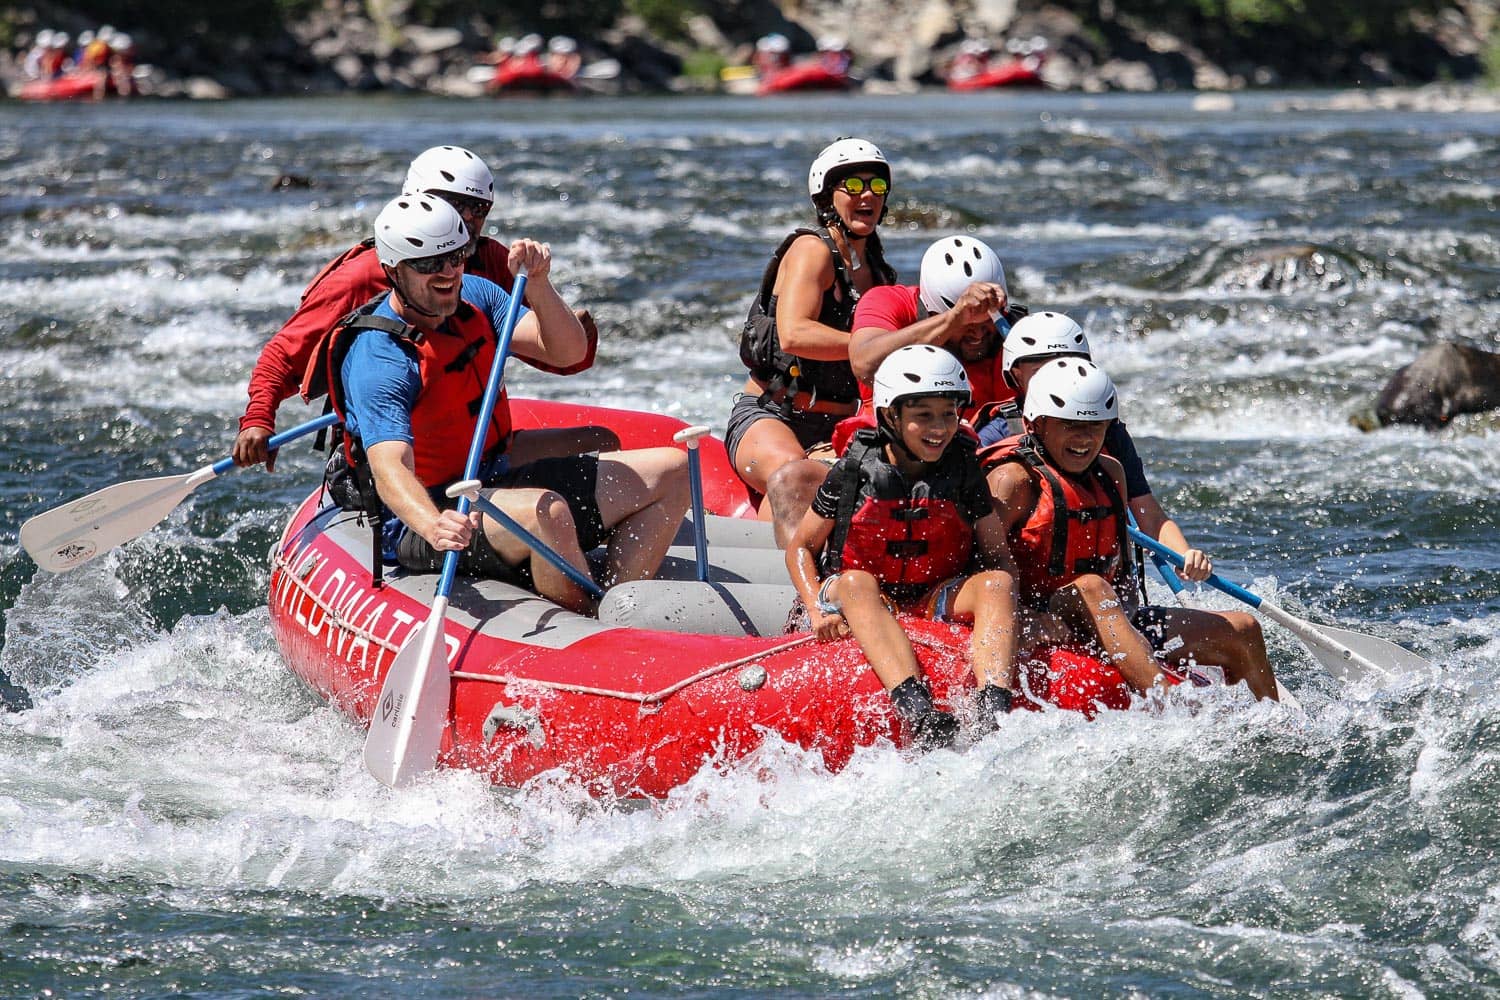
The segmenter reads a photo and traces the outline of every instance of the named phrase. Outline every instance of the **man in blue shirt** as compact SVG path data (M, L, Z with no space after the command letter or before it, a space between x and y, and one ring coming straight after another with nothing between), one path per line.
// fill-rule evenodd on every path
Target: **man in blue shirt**
M445 201L426 195L404 195L390 202L375 221L376 249L392 290L369 314L406 325L414 336L367 328L355 334L340 362L335 397L350 437L365 458L386 513L386 549L402 566L414 571L436 571L446 551L459 551L461 572L512 579L575 611L593 611L592 600L572 581L495 522L475 512L461 518L442 490L461 475L496 346L496 334L510 295L491 281L462 272L468 233L458 213ZM487 430L480 475L491 501L584 573L590 572L583 552L607 542L604 586L648 577L655 573L685 513L689 495L685 452L668 447L543 459L522 464L524 448L511 447L528 432L513 433L507 400L502 392ZM510 272L526 268L528 308L520 311L512 342L513 349L562 367L578 362L589 348L584 328L550 281L550 247L520 238L509 247Z

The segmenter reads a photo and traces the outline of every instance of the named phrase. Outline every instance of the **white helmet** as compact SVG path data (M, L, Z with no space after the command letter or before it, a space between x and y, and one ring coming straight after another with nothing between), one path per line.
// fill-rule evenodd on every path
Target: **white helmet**
M996 253L986 244L971 237L959 235L940 239L932 244L924 254L920 268L919 288L921 301L930 314L942 313L952 308L958 299L971 284L982 282L1006 286L1003 266Z
M59 31L55 31L52 40L52 47L57 48L66 48L70 43L71 37L67 32Z
M1091 358L1090 346L1082 328L1066 315L1051 310L1026 315L1016 323L1005 337L1002 354L1002 370L1008 374L1016 362L1031 358L1045 358L1066 355L1076 355Z
M555 54L568 54L577 51L577 43L573 38L563 35L551 37L548 43L548 51Z
M402 188L402 194L441 193L453 193L494 202L494 187L492 174L480 158L467 149L450 145L428 148L412 161Z
M393 268L402 261L436 256L460 249L468 245L469 235L458 212L440 198L421 194L412 195L402 194L388 203L377 216L374 227L376 247L379 261L382 265Z
M1024 416L1029 422L1044 416L1083 421L1109 421L1118 417L1117 391L1110 377L1091 361L1080 358L1057 358L1043 366L1032 379L1028 387L1024 407Z
M891 180L890 166L880 149L868 140L845 137L837 140L822 150L812 163L808 177L808 192L815 202L822 196L827 194L833 183L845 175L862 167L883 175L889 184Z
M888 408L905 398L935 396L955 399L966 403L970 398L970 383L962 362L947 350L929 345L908 345L893 352L882 361L874 377L873 401L877 408Z
M825 35L817 39L816 45L819 51L830 52L841 52L848 48L846 40L842 36L834 35Z
M772 33L764 36L757 41L755 48L759 51L775 53L787 53L790 49L790 41L785 35L778 33Z
M545 41L540 34L534 33L528 33L520 38L516 44L515 53L519 55L525 55L541 51Z

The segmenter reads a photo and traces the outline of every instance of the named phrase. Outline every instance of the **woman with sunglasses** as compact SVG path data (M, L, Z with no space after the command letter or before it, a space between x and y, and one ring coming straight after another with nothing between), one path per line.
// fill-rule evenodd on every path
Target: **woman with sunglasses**
M298 308L264 347L248 383L249 400L231 453L239 466L264 463L270 471L276 457L266 449L280 404L303 389L303 381L321 341L344 317L390 287L379 262L374 239L364 239L324 267L302 293ZM455 208L471 236L464 248L463 272L487 278L509 292L513 278L507 262L508 247L481 234L494 200L493 177L485 164L475 153L455 145L431 147L412 160L401 193L434 195ZM563 367L518 351L523 360L541 370L557 374L570 374L587 369L594 361L598 333L586 310L577 312L590 341L584 358ZM618 437L595 427L555 444L566 453L618 447Z
M895 283L896 273L885 260L877 229L886 214L891 178L889 162L873 143L859 138L841 138L820 152L809 170L808 189L817 213L817 229L799 228L782 242L768 266L741 335L740 354L751 373L730 414L725 442L736 470L748 485L766 496L760 516L774 521L777 544L785 546L825 477L832 452L828 446L834 425L857 411L860 391L849 364L849 343L853 312L860 295L875 286Z

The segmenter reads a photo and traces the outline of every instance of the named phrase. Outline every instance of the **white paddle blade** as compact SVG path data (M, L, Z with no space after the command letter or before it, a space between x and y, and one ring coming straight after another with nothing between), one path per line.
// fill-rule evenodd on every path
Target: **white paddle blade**
M1398 644L1378 637L1329 625L1318 625L1318 629L1393 675L1431 673L1435 668L1430 661Z
M371 721L363 753L365 766L373 776L388 786L398 787L435 766L450 710L451 686L445 638L446 599L438 597L424 626L412 632L398 653L387 674Z
M1268 601L1263 601L1258 608L1262 613L1286 627L1303 639L1310 652L1329 673L1347 682L1355 682L1373 675L1378 678L1391 679L1405 673L1431 671L1432 665L1420 656L1384 639L1333 626L1317 625L1297 617Z
M20 540L27 553L43 568L56 574L73 569L153 528L200 484L215 477L210 466L191 473L116 484L26 520L20 531Z

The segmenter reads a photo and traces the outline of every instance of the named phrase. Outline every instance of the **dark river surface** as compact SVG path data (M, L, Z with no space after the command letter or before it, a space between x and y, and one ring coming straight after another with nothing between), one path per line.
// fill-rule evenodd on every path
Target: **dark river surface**
M1285 94L1241 98L1232 110L1196 112L1189 97L921 96L794 100L679 99L482 102L366 99L0 108L0 669L33 705L0 714L0 994L20 996L920 996L1493 996L1500 992L1500 499L1495 424L1472 416L1439 434L1404 429L1362 434L1347 422L1422 346L1445 337L1494 348L1500 331L1500 115L1292 110ZM1016 300L1074 315L1115 380L1159 498L1225 574L1305 616L1407 643L1438 666L1430 675L1347 685L1332 679L1287 633L1268 627L1274 660L1302 710L1252 704L1233 691L1147 713L1024 715L965 752L913 758L876 746L835 776L797 749L770 745L746 767L705 771L663 803L594 799L561 776L512 791L455 771L391 792L363 772L360 733L284 669L268 629L266 554L291 506L316 482L318 458L300 446L270 476L248 471L204 487L151 534L61 577L39 571L16 542L23 519L111 482L190 471L229 452L255 356L320 265L363 235L421 148L457 142L485 157L499 181L492 232L548 239L563 293L594 310L603 334L598 366L567 380L513 367L511 392L658 410L722 428L741 371L733 342L764 261L783 233L809 218L804 174L814 152L843 133L872 137L893 160L895 184L885 237L891 261L912 284L922 249L941 234L968 230L999 250ZM1277 268L1288 248L1311 245L1322 268ZM282 172L310 177L311 190L271 191ZM283 408L284 427L311 414L299 404Z

